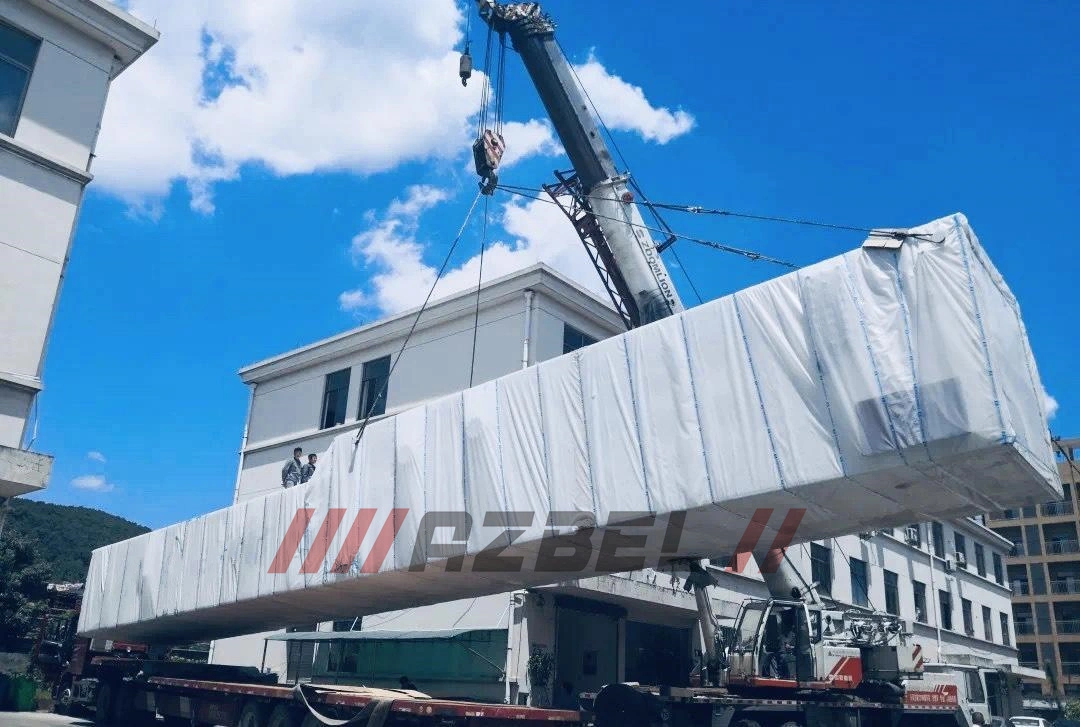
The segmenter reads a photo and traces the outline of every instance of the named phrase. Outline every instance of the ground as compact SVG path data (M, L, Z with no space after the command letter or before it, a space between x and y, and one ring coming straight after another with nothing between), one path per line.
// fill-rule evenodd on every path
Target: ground
M92 723L88 720L80 718L59 716L54 714L41 712L33 713L22 713L0 712L0 727L89 727Z

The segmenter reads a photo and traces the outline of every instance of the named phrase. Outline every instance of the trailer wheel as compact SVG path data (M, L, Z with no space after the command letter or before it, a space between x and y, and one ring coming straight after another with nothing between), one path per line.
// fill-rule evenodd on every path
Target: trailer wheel
M240 715L237 727L267 727L267 718L269 710L269 706L256 700L251 700L245 703Z
M298 710L288 705L280 704L275 707L270 715L267 727L301 727L303 715Z

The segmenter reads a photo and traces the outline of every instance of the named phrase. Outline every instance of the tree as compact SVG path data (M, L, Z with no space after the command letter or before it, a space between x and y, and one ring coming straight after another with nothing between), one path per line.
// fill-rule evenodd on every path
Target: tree
M9 531L0 541L0 649L17 649L21 641L32 635L45 608L50 571L48 564L42 561L38 546L33 540Z
M1069 700L1064 706L1064 717L1071 720L1080 720L1080 700Z

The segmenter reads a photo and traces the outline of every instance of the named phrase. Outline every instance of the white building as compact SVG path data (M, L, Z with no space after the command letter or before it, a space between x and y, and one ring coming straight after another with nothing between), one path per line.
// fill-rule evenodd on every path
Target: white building
M0 500L44 488L51 468L51 457L26 451L36 394L42 389L42 374L46 347L84 191L91 178L91 165L110 82L156 42L159 33L104 0L0 0L0 341Z
M538 650L553 654L553 672L546 689L566 681L582 692L616 680L677 683L685 680L699 645L694 599L670 574L646 570L366 617L359 631L326 648L264 640L266 633L215 642L212 662L267 666L284 677L395 686L400 675L408 675L424 690L440 696L460 696L520 702L539 690L529 682L528 656ZM472 363L475 291L468 291L430 305L397 363L393 360L416 316L413 310L247 367L239 373L252 392L236 483L236 502L281 487L281 467L298 445L307 453L322 453L336 434L357 428L362 414L373 407L378 417L469 386L483 382L623 331L620 319L608 305L543 265L487 283L481 292L474 367ZM970 519L954 524L916 527L917 539L903 531L849 537L791 548L788 553L803 573L838 603L892 610L912 622L930 658L1016 664L1009 621L1010 602L1000 565L1010 543ZM722 581L712 594L717 615L731 620L743 599L768 595L752 561L725 573L714 563ZM925 548L941 527L941 557L932 557ZM356 624L346 621L319 626L321 631L348 631ZM967 565L956 565L955 553L965 550ZM317 626L299 624L293 631L310 632Z

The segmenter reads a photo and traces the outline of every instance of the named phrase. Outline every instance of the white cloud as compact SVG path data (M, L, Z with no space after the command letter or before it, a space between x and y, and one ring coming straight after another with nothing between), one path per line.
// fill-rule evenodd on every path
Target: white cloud
M305 174L320 170L346 170L367 175L407 161L460 155L470 133L468 120L478 107L482 82L463 88L457 81L457 55L454 49L460 39L461 15L453 0L429 0L421 11L397 0L327 0L323 2L240 0L218 3L208 1L132 0L130 10L144 19L155 19L163 35L157 46L120 76L110 96L94 167L99 185L133 202L147 203L166 195L173 181L182 180L189 188L194 209L211 212L213 183L236 178L243 164L259 164L277 175Z
M111 492L114 488L114 484L109 482L103 475L83 475L74 478L71 482L72 487L79 489L96 492Z
M464 89L457 80L457 52L464 24L461 10L453 0L427 0L419 13L415 4L389 0L324 0L315 4L300 0L231 0L225 3L208 0L129 0L129 11L161 28L161 41L119 77L111 90L95 160L96 186L128 201L136 209L157 215L174 182L186 185L193 210L213 213L215 184L238 178L244 165L257 165L280 177L337 169L365 175L397 167L402 162L461 158L471 143L483 85L481 73ZM577 69L610 126L631 131L662 144L690 130L694 119L684 111L652 106L641 90L609 72L593 56ZM547 120L506 123L507 167L532 155L560 153L560 147Z
M106 458L101 452L95 451L91 451L86 454L87 459L98 462L103 464L107 462Z
M1044 403L1044 407L1046 414L1048 420L1052 420L1056 415L1059 408L1059 404L1055 397L1049 394L1044 387L1043 391Z
M655 107L647 99L642 88L631 84L616 75L611 74L591 53L586 63L574 66L580 80L596 107L597 111L611 129L634 131L647 140L664 144L677 137L687 133L694 127L695 120L692 115L681 109L673 111L665 107Z
M346 291L338 297L343 310L354 311L360 308L372 308L383 314L392 314L421 304L436 279L437 268L424 261L425 245L418 236L418 199L435 199L445 196L414 187L408 190L404 199L392 202L382 218L372 218L370 227L357 235L352 242L352 251L357 261L371 273L367 287ZM572 227L561 210L552 204L537 200L507 203L492 213L492 223L501 226L507 239L493 241L486 249L483 262L484 280L489 281L539 262L543 262L603 296L597 275ZM447 296L476 286L481 259L475 255L463 263L447 271L436 288L433 299ZM482 212L481 202L474 214L474 223Z

